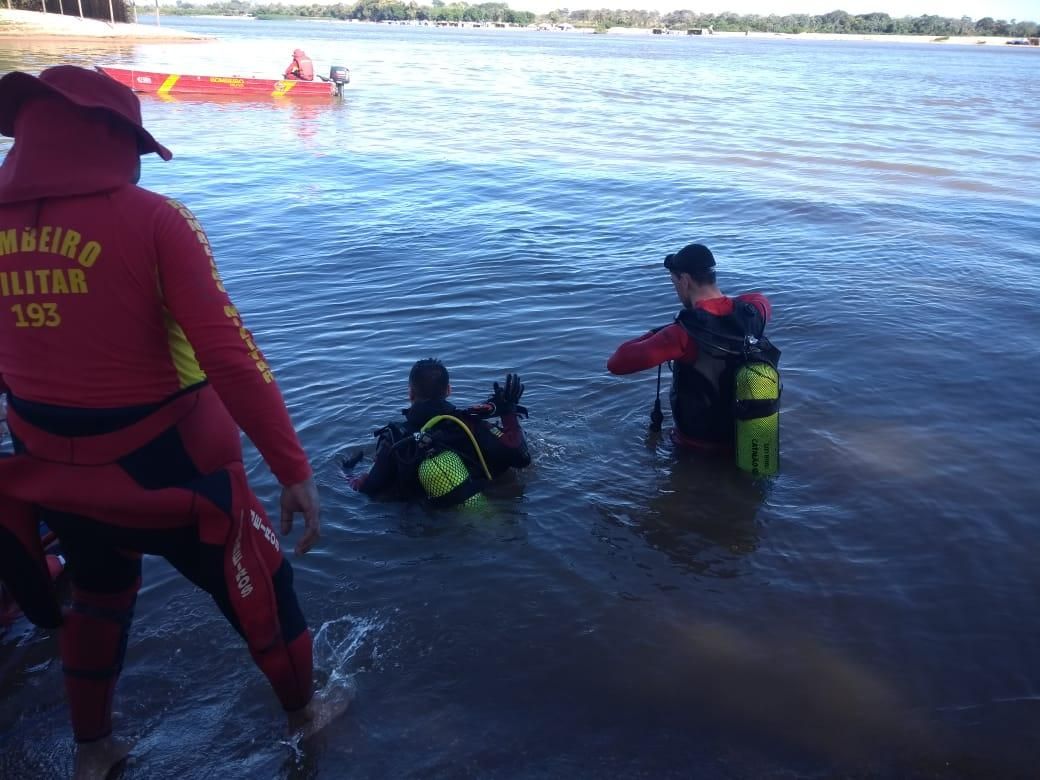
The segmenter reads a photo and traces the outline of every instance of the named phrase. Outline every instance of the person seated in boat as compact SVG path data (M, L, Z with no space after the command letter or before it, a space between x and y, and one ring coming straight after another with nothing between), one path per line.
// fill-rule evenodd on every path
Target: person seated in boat
M285 79L293 79L307 81L314 81L314 67L312 61L302 49L296 48L293 53L293 59L283 74Z
M365 475L349 476L362 457L358 452L342 463L352 488L369 496L394 493L404 498L424 496L432 507L476 504L480 499L480 491L494 479L512 468L524 468L532 462L518 416L527 416L527 409L519 404L524 388L517 374L507 374L504 387L494 382L492 395L485 402L465 409L457 408L447 400L451 390L448 370L440 360L429 358L414 363L409 375L409 408L402 411L404 420L392 422L374 433L378 440L373 466ZM498 425L487 422L498 417Z

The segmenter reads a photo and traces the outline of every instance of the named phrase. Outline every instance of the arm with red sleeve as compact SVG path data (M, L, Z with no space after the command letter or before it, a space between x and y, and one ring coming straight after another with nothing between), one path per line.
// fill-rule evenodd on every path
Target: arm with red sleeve
M307 480L311 475L310 465L297 437L280 391L265 359L241 320L220 279L206 235L197 221L185 207L175 201L167 201L167 207L157 212L156 237L159 279L166 306L192 346L199 364L234 420L256 446L282 486L291 486Z
M492 426L484 420L471 421L470 426L485 457L492 476L496 476L509 468L525 468L531 464L531 458L525 436L516 413L511 412L500 415L500 426Z
M690 354L696 345L680 325L674 323L665 327L623 343L608 360L607 367L611 373L621 375L633 373L655 367L671 360L675 360L685 357L692 359L695 355Z

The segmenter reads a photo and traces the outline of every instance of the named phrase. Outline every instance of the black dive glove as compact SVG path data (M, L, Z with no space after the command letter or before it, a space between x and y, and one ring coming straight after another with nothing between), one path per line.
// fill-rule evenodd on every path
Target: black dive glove
M528 412L526 408L518 403L524 391L524 387L517 374L507 374L504 387L500 386L498 382L493 382L493 393L483 406L488 408L487 416L492 417L514 413L528 418Z

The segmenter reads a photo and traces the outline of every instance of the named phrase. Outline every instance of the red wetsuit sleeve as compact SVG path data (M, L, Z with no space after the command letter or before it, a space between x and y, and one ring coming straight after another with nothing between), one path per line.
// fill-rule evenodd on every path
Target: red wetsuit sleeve
M515 449L525 448L526 444L523 430L520 425L518 416L514 413L508 413L501 416L501 422L502 434L500 438L500 442L507 447Z
M159 281L168 310L194 350L198 363L235 421L255 445L281 484L293 485L311 476L309 461L299 442L273 374L226 292L215 265L207 237L198 222L185 207L175 201L169 201L157 216L156 235Z
M507 468L524 468L531 464L531 459L523 430L520 425L518 416L513 412L501 415L500 433L496 434L486 421L478 423L476 433L488 461L489 467L495 475Z
M685 357L693 359L697 353L690 354L695 345L681 326L673 323L659 330L623 343L608 360L607 367L611 373L620 375L634 373L660 365L670 360L675 360Z
M294 70L297 66L297 60L294 58L287 67L283 74L284 78L292 78L294 74Z

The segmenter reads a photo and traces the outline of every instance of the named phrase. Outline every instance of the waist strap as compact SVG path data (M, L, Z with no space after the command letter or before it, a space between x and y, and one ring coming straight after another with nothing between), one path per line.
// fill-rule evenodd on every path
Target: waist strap
M176 397L142 419L116 431L100 435L71 437L58 435L41 429L21 417L13 407L8 408L8 426L13 436L21 445L25 453L38 459L72 465L94 466L112 463L145 445L167 429L175 425L193 411L199 405L203 393L215 393L210 387L204 386L196 390Z

